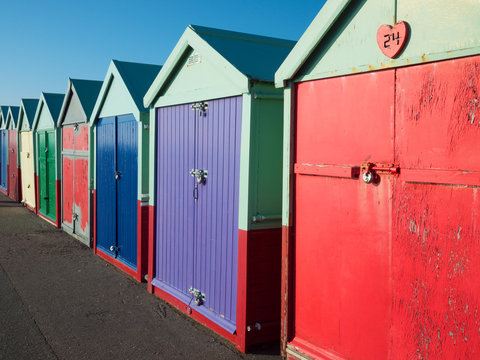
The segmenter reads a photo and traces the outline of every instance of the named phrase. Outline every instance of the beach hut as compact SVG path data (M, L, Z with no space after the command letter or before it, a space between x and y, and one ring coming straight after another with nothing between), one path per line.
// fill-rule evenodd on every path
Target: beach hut
M18 134L17 130L19 107L17 106L9 106L6 123L6 129L8 132L8 164L7 168L8 186L8 196L13 200L20 201L21 195L21 188L18 155Z
M0 106L0 190L3 194L8 195L7 188L8 190L8 130L6 130L6 123L8 112L9 106Z
M435 1L381 0L362 1L328 0L275 75L277 87L285 87L283 247L282 334L284 355L292 359L473 359L480 353L480 284L480 200L477 193L480 183L480 111L478 90L480 86L480 3L465 1Z
M44 219L60 228L61 172L60 162L61 140L61 134L60 129L56 126L58 117L64 98L65 94L49 93L42 92L35 115L32 127L35 147L34 153L35 157L35 165L37 197L36 202L38 215Z
M18 151L20 155L21 200L22 204L31 210L36 212L36 199L35 176L34 149L34 141L32 127L39 100L37 99L22 99L20 105L17 130L19 133L19 147Z
M89 155L89 129L88 122L103 82L89 80L69 79L67 90L56 126L62 129L62 192L61 208L62 214L62 228L68 233L75 237L87 246L91 246L90 235L90 192L88 159Z
M90 172L93 176L94 190L94 252L138 280L142 282L147 271L148 189L148 147L149 113L142 103L142 99L161 67L157 65L143 64L112 60L90 118L90 125L92 129L90 152Z
M149 290L231 341L243 352L252 344L279 339L281 226L281 170L283 105L282 92L274 88L274 73L294 45L292 41L190 25L183 34L143 100L151 109L150 154L150 199L150 231Z

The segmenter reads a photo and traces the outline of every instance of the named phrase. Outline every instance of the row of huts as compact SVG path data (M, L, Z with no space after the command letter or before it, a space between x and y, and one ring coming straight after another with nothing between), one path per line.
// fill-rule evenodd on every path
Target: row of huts
M387 0L329 0L298 42L189 25L163 66L112 61L103 82L69 79L66 95L42 93L40 100L23 99L19 107L0 107L0 189L93 248L94 252L148 286L149 290L226 338L244 352L252 344L281 339L282 355L291 359L476 359L480 351L480 198L480 104L480 5L468 2Z

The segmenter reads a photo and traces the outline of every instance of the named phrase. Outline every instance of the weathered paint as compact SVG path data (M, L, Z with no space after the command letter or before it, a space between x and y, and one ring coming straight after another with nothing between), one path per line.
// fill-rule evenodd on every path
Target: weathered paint
M9 156L8 165L8 195L12 200L18 201L21 195L19 185L20 187L20 181L18 177L17 147L18 141L18 137L17 130L8 130L8 158Z
M294 236L284 242L284 276L291 279L284 283L283 295L291 300L283 303L284 332L289 343L286 351L294 357L362 359L366 358L399 359L414 358L475 358L480 350L479 320L477 314L480 302L474 279L478 277L480 270L476 265L480 252L477 204L477 191L480 184L480 163L475 155L480 150L477 139L480 134L476 90L480 85L480 56L378 72L298 83L296 89ZM366 184L353 172L343 170L357 168L365 161L392 163L400 166L400 176L380 173L376 184ZM347 99L357 99L352 106L342 106ZM316 273L315 281L310 280L312 271Z
M324 6L300 40L298 44L278 70L276 76L276 86L283 86L284 81L294 77L302 81L383 69L448 59L476 54L480 53L480 28L477 20L480 16L480 4L468 0L452 1L446 0L435 1L429 0L412 1L406 0L371 0L367 1L329 0ZM392 25L400 21L407 21L411 34L404 50L396 59L390 59L381 53L376 41L377 30L382 24Z

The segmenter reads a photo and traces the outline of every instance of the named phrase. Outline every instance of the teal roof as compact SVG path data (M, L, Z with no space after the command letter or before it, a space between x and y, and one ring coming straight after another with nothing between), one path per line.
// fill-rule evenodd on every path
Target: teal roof
M8 113L8 110L9 106L7 106L3 105L5 106L0 106L0 127L4 128L6 126L6 122Z
M287 56L295 45L295 41L230 31L211 28L194 25L190 25L189 28L210 45L214 49L236 68L245 75L255 80L273 82L274 78L275 72L283 61Z
M93 110L98 96L103 83L102 81L91 80L75 79L70 79L70 80L74 87L84 111L88 120Z
M38 105L39 99L22 99L23 107L25 112L25 116L28 122L30 128L32 127L35 115Z
M17 128L18 120L19 111L20 107L18 106L10 106L9 109L9 113L10 111L12 115L12 119L14 123L14 128Z
M158 74L162 67L163 66L157 65L127 62L116 60L112 60L135 103L141 111L148 111L143 104L143 98L152 83Z
M45 100L45 102L55 123L58 118L63 102L65 94L51 93L42 93Z

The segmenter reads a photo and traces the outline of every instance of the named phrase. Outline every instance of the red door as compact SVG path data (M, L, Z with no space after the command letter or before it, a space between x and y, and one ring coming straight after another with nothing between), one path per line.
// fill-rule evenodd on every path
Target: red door
M18 201L19 197L18 190L19 190L18 183L17 155L17 130L9 130L8 133L9 138L8 145L9 150L8 175L8 196L12 199Z
M479 57L301 83L297 85L295 192L293 307L290 349L321 359L478 359L480 348L480 285L480 207L478 189L480 185L480 116L477 91L480 87ZM374 164L372 179L363 179L361 165ZM400 167L397 175L392 165Z
M297 125L295 227L296 234L295 257L295 310L294 343L317 354L327 351L339 353L349 359L386 359L388 352L389 314L392 286L389 273L392 232L391 225L391 198L393 191L393 176L384 176L374 184L366 184L356 176L362 163L368 161L394 163L394 109L392 103L394 92L394 70L388 71L302 83L297 87Z

